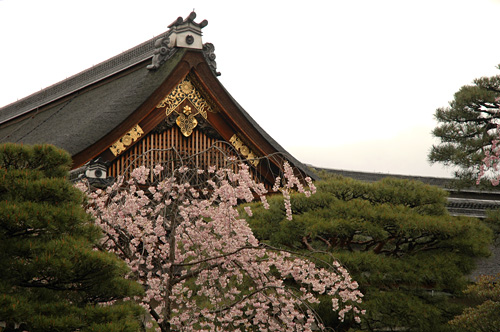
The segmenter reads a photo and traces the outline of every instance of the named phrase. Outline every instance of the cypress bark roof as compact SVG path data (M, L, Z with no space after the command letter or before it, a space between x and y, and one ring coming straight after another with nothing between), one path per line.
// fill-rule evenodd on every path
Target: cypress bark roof
M43 143L50 143L62 148L74 155L103 136L133 112L152 92L161 82L164 71L172 67L165 66L162 71L157 73L138 69L147 65L153 54L154 48L154 38L103 62L38 92L0 109L0 142L11 142L28 144ZM122 77L114 79L117 75Z
M111 76L125 69L143 61L151 58L155 49L154 44L156 39L168 36L168 31L162 34L132 48L122 53L68 78L17 101L0 108L0 125L43 106L99 81Z
M191 28L200 29L206 25L206 20L196 25L193 13L186 19L179 18L170 25L170 30L112 58L0 109L0 143L11 142L27 144L46 143L53 144L66 150L74 156L84 151L124 123L143 105L145 101L157 92L162 84L168 79L187 53L192 52L202 52L202 50L177 47L182 42L189 44L191 41L179 39L186 33L197 36ZM250 127L272 146L275 152L281 153L292 163L308 175L312 175L308 169L292 156L257 124L249 114L243 109L217 80L228 100L236 106L237 114L236 118L245 120L246 129ZM211 70L214 78L217 75L213 53L213 44L203 44L208 48L203 53L207 65ZM166 45L168 50L168 56L163 58L159 66L158 58L163 56L160 47ZM178 27L183 24L188 24L191 30L183 30Z

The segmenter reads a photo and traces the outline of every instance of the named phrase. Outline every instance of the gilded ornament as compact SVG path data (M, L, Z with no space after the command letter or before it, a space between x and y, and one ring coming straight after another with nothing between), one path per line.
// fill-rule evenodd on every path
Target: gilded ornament
M193 86L192 86L191 82L187 81L183 81L180 86L183 93L187 95L193 90Z
M127 146L131 144L132 143L132 139L131 136L128 135L124 137L123 136L122 141L123 145Z
M113 144L110 147L111 152L116 156L122 153L122 152L126 150L126 148L141 137L144 133L142 129L139 125L135 125L132 129Z
M176 122L180 129L182 133L185 137L189 137L192 133L194 128L196 127L198 123L197 121L192 114L190 114L186 117L184 114L180 114L178 118L177 117Z
M252 151L251 151L249 147L244 144L240 137L238 137L235 133L230 139L229 141L241 155L248 159L248 161L254 166L258 166L259 162L257 155Z
M245 156L248 156L250 153L250 151L248 147L244 145L242 147L241 145L240 152L241 154Z
M212 108L196 89L188 77L186 77L172 92L160 101L156 108L165 108L166 116L170 116L175 111L178 115L176 122L184 136L189 137L196 126L198 122L195 118L199 113L207 120L207 112L215 112ZM180 111L179 106L186 100L191 102L195 109L194 110L190 107L186 106Z

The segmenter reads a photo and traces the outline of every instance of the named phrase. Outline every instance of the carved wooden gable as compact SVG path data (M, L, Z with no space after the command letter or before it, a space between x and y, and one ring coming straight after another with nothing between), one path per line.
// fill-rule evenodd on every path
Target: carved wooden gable
M191 160L189 166L201 168L225 166L228 157L247 160L256 176L269 184L279 172L285 159L300 169L304 175L310 175L307 168L289 154L261 128L241 106L230 95L219 80L213 44L203 43L201 29L207 25L206 20L199 23L194 22L196 15L192 13L185 19L179 18L170 25L168 31L159 36L70 78L8 106L0 110L0 135L4 142L16 142L25 144L50 143L67 150L73 157L74 174L99 174L99 178L114 177L125 174L135 167L142 165L149 167L159 163ZM99 172L87 172L89 166L95 166L99 162Z
M166 95L162 99L145 119L135 125L124 135L109 147L108 151L102 155L104 160L109 160L108 176L116 177L127 173L132 169L140 166L153 167L157 164L169 162L190 163L189 166L201 169L206 169L211 166L218 168L226 166L229 158L248 161L254 168L260 164L260 154L231 127L232 133L228 140L223 137L211 123L215 123L227 129L228 123L221 123L220 108L203 89L201 83L192 75L188 74Z

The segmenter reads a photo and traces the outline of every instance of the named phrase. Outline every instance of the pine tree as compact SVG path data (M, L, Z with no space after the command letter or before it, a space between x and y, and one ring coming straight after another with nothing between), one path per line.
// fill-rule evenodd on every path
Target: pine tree
M351 328L361 331L447 331L452 328L447 322L463 309L453 299L461 295L467 284L466 276L474 267L473 257L486 256L492 236L491 230L476 219L450 216L445 209L446 194L443 190L415 181L387 179L371 184L344 178L334 178L316 183L317 193L306 200L293 194L291 204L294 216L293 220L287 220L285 212L279 202L269 198L270 210L253 207L253 217L249 218L249 223L257 238L265 243L295 250L302 250L325 259L329 257L317 252L327 252L343 263L359 285L365 297L361 306L367 311L360 326L343 325L326 314L324 319L337 331L347 331Z
M450 323L454 326L465 332L474 332L478 331L485 332L496 332L500 331L500 273L494 276L480 276L476 283L471 285L467 288L466 293L471 300L476 302L477 306L466 308L462 314L454 318Z
M128 272L126 265L112 254L94 250L102 234L82 208L84 195L67 180L71 157L64 151L48 145L26 146L7 144L0 147L0 331L28 330L32 332L40 331L137 331L141 329L141 308L132 302L122 300L142 293L142 287L124 277Z
M465 180L475 180L480 172L479 168L486 154L492 147L492 141L498 138L497 126L500 122L500 75L490 77L485 77L474 80L474 84L461 87L447 107L436 109L435 117L439 124L433 131L433 135L440 140L439 144L433 146L429 154L429 161L433 163L437 162L453 168L457 178Z

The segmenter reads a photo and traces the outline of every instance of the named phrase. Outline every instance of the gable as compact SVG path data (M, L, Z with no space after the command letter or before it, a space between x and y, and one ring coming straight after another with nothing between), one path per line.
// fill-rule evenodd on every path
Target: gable
M140 45L142 55L132 63L127 55L127 65L120 64L120 56L110 59L110 64L102 64L97 67L114 68L101 77L82 72L83 76L93 76L91 82L52 96L48 96L59 85L63 87L70 83L62 82L42 92L43 98L31 96L25 100L6 106L9 116L0 121L0 141L28 144L50 143L69 151L73 158L73 168L77 169L98 158L109 164L108 173L115 177L130 168L133 160L148 165L166 160L165 151L173 151L177 154L200 154L198 161L200 167L221 166L221 156L200 157L210 146L224 155L249 160L258 175L270 180L278 174L284 160L288 160L304 174L311 175L307 168L289 154L261 128L241 106L230 95L217 78L218 77L213 44L201 44L201 28L207 24L193 24L194 15L190 15L186 21L195 27L184 34L179 28L174 33L166 32L154 44L150 41ZM179 18L173 25L185 24ZM78 74L69 80L78 82ZM266 162L261 162L259 158L267 156ZM146 52L143 45L149 45L150 49ZM125 54L135 54L133 49ZM38 105L35 100L42 100Z
M211 166L218 168L227 166L229 157L240 160L247 160L254 170L254 174L260 180L271 186L283 160L275 156L276 162L265 161L261 164L262 151L254 145L245 133L240 133L236 127L231 125L226 116L224 109L203 89L203 85L191 70L177 85L158 102L142 120L132 125L130 129L98 156L92 156L92 159L98 158L109 163L107 175L115 177L141 165L150 167L167 162L177 162L179 166L189 162L189 167L201 169L206 169Z
M0 142L10 142L28 144L46 143L55 145L66 150L74 157L107 135L134 114L144 101L148 99L169 74L172 69L182 57L182 51L173 57L171 62L154 73L145 69L151 60L144 60L135 65L96 82L88 86L82 87L64 96L46 104L32 104L28 112L23 106L25 100L21 100L19 110L21 114L0 124ZM89 160L76 161L75 166L80 166ZM15 109L16 103L7 107L9 109ZM59 85L66 85L62 81ZM5 110L0 109L0 114Z

